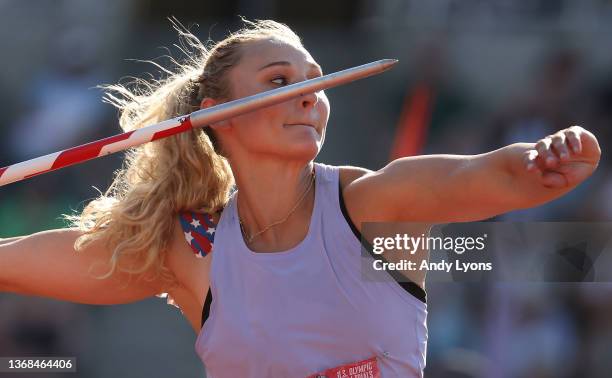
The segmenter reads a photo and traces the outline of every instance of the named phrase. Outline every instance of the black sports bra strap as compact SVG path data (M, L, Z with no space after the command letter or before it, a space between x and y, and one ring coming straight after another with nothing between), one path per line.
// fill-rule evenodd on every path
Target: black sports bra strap
M211 301L212 303L212 293L210 287L209 287L204 304L203 308L202 315L201 327L203 327L204 323L209 316Z
M409 281L400 273L393 270L386 271L403 289L422 302L426 304L426 293L420 286L413 282ZM363 241L361 234L350 218L344 202L340 180L338 179L339 200L342 213L355 236L367 251L371 251L372 249L368 242L364 239ZM384 260L382 256L375 257Z

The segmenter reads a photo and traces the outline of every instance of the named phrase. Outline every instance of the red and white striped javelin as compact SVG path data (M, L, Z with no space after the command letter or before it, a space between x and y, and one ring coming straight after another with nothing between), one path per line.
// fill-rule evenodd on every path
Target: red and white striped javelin
M149 126L116 135L68 149L4 167L0 169L0 186L23 180L33 176L48 172L120 151L155 140L171 136L197 127L201 127L246 113L260 108L273 105L307 94L334 87L383 72L398 62L394 59L384 59L336 72L283 87L260 93L208 108L196 111L188 115L171 119Z

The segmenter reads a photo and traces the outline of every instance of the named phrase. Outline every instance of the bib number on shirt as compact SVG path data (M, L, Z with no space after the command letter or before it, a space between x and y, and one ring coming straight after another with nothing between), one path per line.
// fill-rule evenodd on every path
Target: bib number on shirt
M306 378L380 378L380 372L377 363L376 355L372 358L328 369L324 371L309 376Z

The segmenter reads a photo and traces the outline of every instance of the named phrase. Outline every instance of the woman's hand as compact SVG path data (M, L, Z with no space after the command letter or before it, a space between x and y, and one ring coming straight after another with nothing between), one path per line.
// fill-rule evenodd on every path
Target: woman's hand
M535 177L544 187L553 188L573 187L587 178L596 168L599 162L601 151L596 137L590 132L579 126L573 126L561 130L538 141L533 148L524 152L524 161L525 169Z

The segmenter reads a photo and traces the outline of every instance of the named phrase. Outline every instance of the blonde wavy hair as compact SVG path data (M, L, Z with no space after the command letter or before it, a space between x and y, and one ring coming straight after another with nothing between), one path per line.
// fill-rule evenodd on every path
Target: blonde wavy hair
M161 275L166 284L176 285L176 277L164 264L164 255L173 234L175 219L179 212L189 210L208 213L219 211L228 201L234 180L230 166L213 132L206 126L145 144L128 150L121 169L115 171L113 182L105 192L87 204L79 215L61 214L74 227L84 232L75 242L75 248L78 252L94 240L102 240L112 253L109 272L95 278L102 279L110 278L117 269L141 277L152 268L157 279ZM300 38L286 25L272 20L249 21L241 17L244 24L241 29L215 44L208 40L206 45L175 19L169 19L179 36L180 46L176 45L185 57L181 62L169 56L173 68L166 68L152 61L147 61L162 70L164 77L158 80L136 79L127 84L101 85L106 92L104 100L120 110L119 123L124 132L133 130L171 118L189 114L199 109L202 99L209 97L224 102L232 99L227 72L239 63L241 56L241 47L250 42L270 38L278 39L302 46Z

